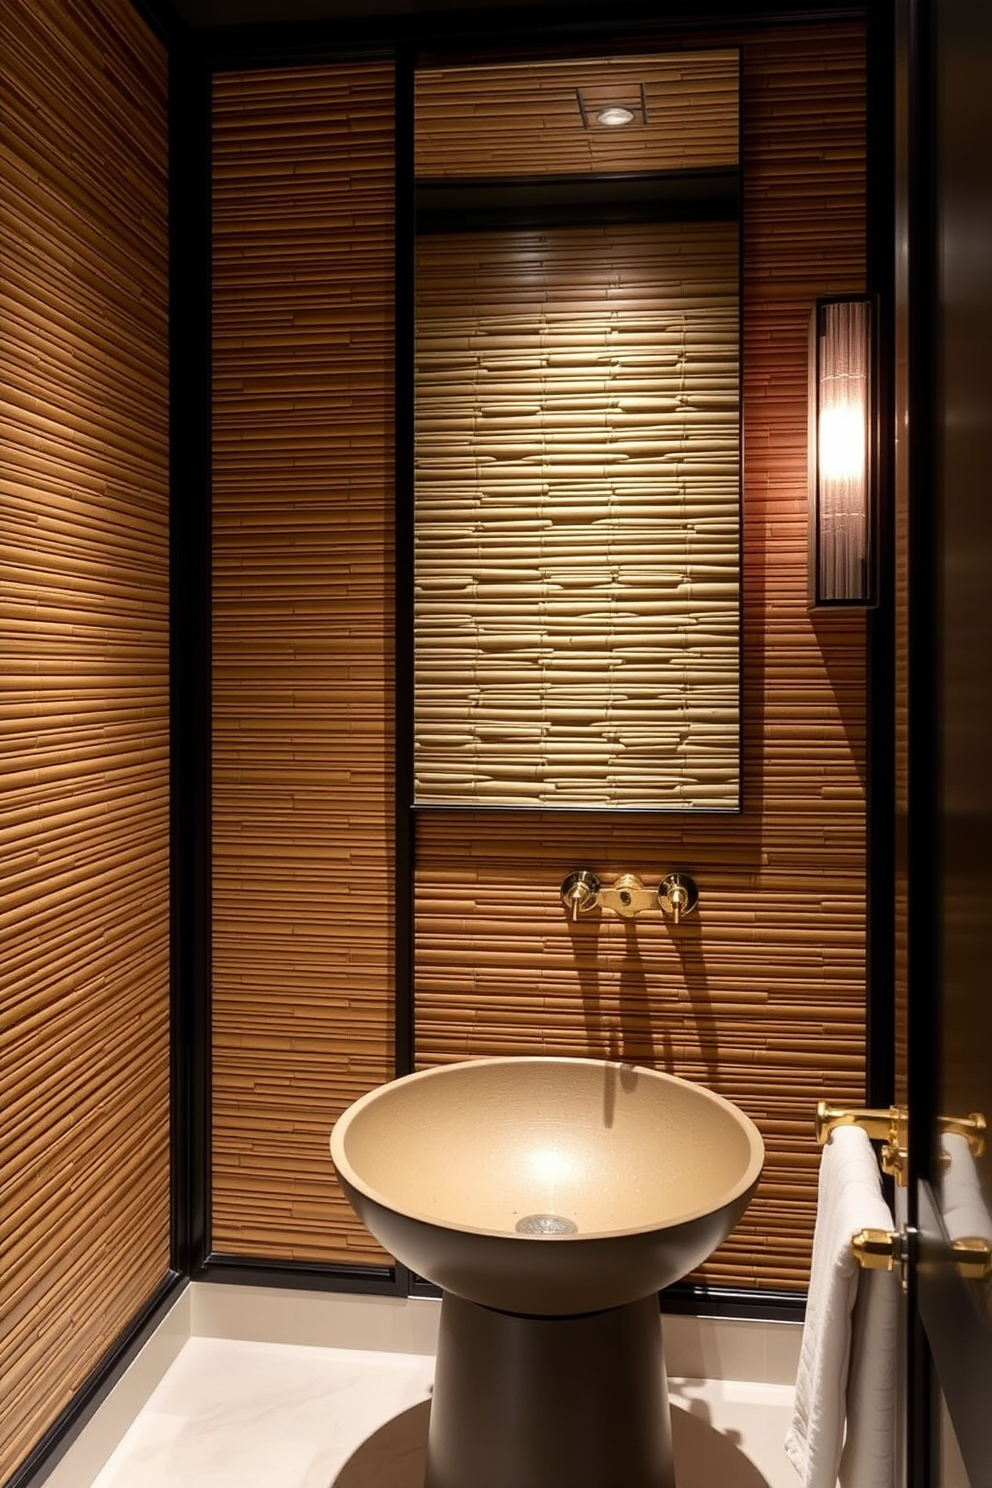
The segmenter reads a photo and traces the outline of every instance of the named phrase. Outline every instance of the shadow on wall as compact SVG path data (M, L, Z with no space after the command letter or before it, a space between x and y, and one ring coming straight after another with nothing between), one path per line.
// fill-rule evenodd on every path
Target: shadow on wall
M597 941L590 952L589 936L598 932L600 918L597 913L583 922L567 922L581 991L589 1056L656 1067L679 1075L679 1053L673 1045L672 1019L659 1014L657 999L649 987L649 974L642 957L635 918L623 922L623 949L619 970L616 1012L604 1008L600 990L601 954ZM695 1026L696 1039L708 1082L718 1086L720 1071L719 1029L712 1007L704 949L704 915L698 910L674 932L669 928L674 943L686 998L677 1011L679 1021L689 1019Z
M354 1453L329 1488L423 1488L430 1406L427 1400L398 1415L373 1434ZM724 1488L768 1488L767 1480L737 1446L731 1436L723 1434L688 1409L672 1409L673 1443L677 1480L681 1488L711 1488L717 1481Z

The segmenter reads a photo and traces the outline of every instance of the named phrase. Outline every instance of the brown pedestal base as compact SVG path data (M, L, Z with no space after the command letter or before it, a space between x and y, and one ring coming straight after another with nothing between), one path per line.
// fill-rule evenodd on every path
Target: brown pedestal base
M670 1420L658 1304L655 1295L611 1310L577 1316L522 1317L485 1308L446 1293L443 1297L434 1392L431 1410L425 1488L547 1488L554 1484L588 1488L674 1488Z

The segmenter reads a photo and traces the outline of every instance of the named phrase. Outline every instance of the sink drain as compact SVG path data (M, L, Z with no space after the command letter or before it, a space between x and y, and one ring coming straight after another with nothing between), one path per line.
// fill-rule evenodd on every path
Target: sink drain
M549 1236L573 1234L578 1233L578 1226L571 1220L562 1216L551 1214L533 1214L520 1218L515 1227L517 1232L528 1235Z

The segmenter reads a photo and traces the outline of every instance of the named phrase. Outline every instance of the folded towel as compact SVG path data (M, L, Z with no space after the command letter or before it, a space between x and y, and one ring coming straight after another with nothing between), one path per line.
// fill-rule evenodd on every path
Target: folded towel
M992 1220L982 1190L975 1162L966 1139L962 1136L951 1133L940 1137L945 1163L939 1182L941 1212L950 1241L973 1237L992 1242Z
M852 1254L851 1239L862 1228L894 1229L891 1212L882 1194L878 1164L867 1136L856 1127L835 1128L821 1158L810 1284L797 1379L794 1412L785 1444L787 1455L799 1473L804 1488L836 1488L839 1474L846 1488L894 1488L896 1345L898 1279L894 1273L861 1270Z

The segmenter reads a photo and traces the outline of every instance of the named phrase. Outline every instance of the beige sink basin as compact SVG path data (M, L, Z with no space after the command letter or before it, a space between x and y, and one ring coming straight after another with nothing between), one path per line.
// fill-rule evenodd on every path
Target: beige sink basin
M732 1103L703 1087L645 1067L596 1060L527 1057L474 1060L420 1072L384 1085L357 1101L340 1117L331 1136L331 1155L344 1190L367 1228L394 1257L447 1292L490 1308L530 1315L565 1315L618 1307L658 1291L696 1268L726 1237L748 1205L761 1173L765 1150L756 1126Z

